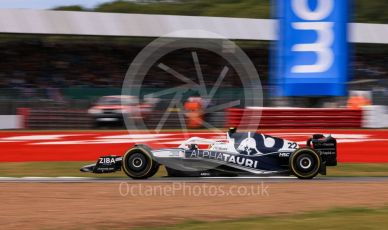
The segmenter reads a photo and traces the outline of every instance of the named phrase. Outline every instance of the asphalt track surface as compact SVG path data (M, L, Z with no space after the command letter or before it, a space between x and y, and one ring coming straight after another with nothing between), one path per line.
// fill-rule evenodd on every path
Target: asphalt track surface
M359 183L368 182L388 182L388 177L320 177L309 180L301 180L295 177L288 177L205 177L181 177L177 178L167 177L154 178L143 180L135 180L123 178L103 178L81 177L10 177L0 177L0 183L10 183L8 182L17 183L123 183L131 183L135 184L142 183L179 183L181 182L188 183L255 183L259 181L274 183L278 182L281 183L287 182L298 183L321 182L323 183L328 182L361 182Z
M248 178L152 178L148 180L133 180L125 178L110 179L94 178L33 178L3 178L5 182L0 184L2 205L0 219L2 229L117 229L128 229L134 227L142 227L169 226L190 220L199 221L216 221L267 216L272 216L328 210L335 208L384 207L388 202L388 177L321 177L311 180L300 180L292 177Z

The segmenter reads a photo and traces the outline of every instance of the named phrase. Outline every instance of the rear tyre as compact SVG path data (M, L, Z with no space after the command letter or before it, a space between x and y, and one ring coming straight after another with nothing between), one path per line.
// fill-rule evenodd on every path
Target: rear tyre
M289 166L291 171L293 175L297 176L300 179L311 179L315 177L319 172L321 165L322 164L320 155L312 149L308 148L303 148L296 150L290 157L289 162Z
M159 168L159 164L153 160L151 153L145 149L140 147L134 147L126 152L123 157L122 164L122 168L126 175L134 179L145 179L151 177L155 175Z

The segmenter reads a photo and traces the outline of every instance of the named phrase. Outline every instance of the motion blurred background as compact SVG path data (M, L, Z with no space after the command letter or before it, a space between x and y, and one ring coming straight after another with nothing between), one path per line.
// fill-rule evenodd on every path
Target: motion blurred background
M387 95L388 27L387 2L383 0L327 1L212 0L120 1L4 1L0 2L0 129L62 129L123 128L122 116L132 119L143 119L149 128L156 128L166 111L171 112L162 128L180 128L179 113L183 113L189 128L207 128L202 121L218 128L241 125L241 114L248 110L253 118L260 111L263 117L256 122L263 128L294 127L313 128L372 128L387 127L386 117ZM197 53L208 91L212 88L223 68L232 64L210 51L195 48L179 49L166 55L150 69L141 85L141 94L123 98L120 92L129 66L142 49L156 38L175 30L201 29L217 33L235 42L250 58L260 76L263 92L263 108L251 108L249 102L203 115L206 108L230 101L244 99L244 92L240 77L232 67L213 98L203 98L194 90L187 90L182 101L182 108L169 108L173 95L150 98L143 97L168 88L183 85L182 81L157 66L161 62L190 79L198 81L192 58L192 51ZM233 47L221 46L223 53L234 53ZM199 38L195 34L189 39L197 39L199 43L214 38Z
M131 227L153 227L184 222L168 229L309 229L387 229L388 123L388 64L388 2L384 0L97 0L0 0L0 131L0 201L0 221L2 229L127 229ZM230 127L243 128L292 141L301 146L314 134L332 135L338 142L338 167L330 167L327 178L318 178L307 183L291 178L247 178L209 179L169 178L163 166L150 182L128 180L124 173L93 175L80 172L80 168L108 155L121 156L136 144L145 144L154 149L175 148L191 136L223 141L225 133L220 131ZM134 61L145 48L154 48L155 40L170 33L169 38L193 45L181 50L176 42L157 50L151 58L173 49L158 60ZM206 188L235 188L248 190L257 186L269 188L269 194L211 195ZM122 89L130 66L137 67L149 64L149 69L132 77L140 81L123 87L137 93L122 94ZM239 74L237 67L251 62L260 79L247 85L245 80L255 74ZM228 62L225 56L237 56L239 50L220 36L232 41L247 54L246 61ZM200 80L196 63L199 63L207 94L201 93ZM218 44L216 52L201 48L197 44ZM146 192L145 196L132 193L137 185ZM139 125L126 130L123 119ZM121 193L122 185L131 191L129 197ZM180 99L174 91L177 87L183 91ZM184 188L175 193L177 185ZM164 190L174 194L155 192ZM147 195L149 187L153 192Z

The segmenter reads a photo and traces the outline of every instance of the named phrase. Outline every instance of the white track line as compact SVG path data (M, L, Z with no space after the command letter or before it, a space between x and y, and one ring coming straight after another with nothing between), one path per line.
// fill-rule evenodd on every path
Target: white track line
M201 177L199 178L208 179L296 179L296 177L292 176L266 176L262 177L258 176L254 177L244 176L246 177Z
M98 180L100 178L84 177L0 177L0 181L14 180L27 181L38 181L45 180L49 181L54 180L94 180L94 179ZM102 179L101 177L100 179Z
M114 179L112 180L119 179L130 179L128 178L123 178L119 177L115 178L110 178L84 177L72 177L63 176L59 177L0 177L0 181L3 180L105 180ZM245 179L296 179L296 177L290 176L267 176L263 177L255 176L257 177L251 176L253 177L247 176L242 176L240 177L195 177L193 178L208 179L228 179L232 180ZM179 180L181 178L165 177L161 179L175 179Z
M129 178L113 178L79 177L0 177L0 183L8 182L27 183L116 183L120 182L133 183L177 183L181 182L190 183L236 183L257 182L257 180L265 182L295 182L306 183L311 182L304 180L300 180L295 177L289 176L275 176L271 177L205 177L175 178L173 177L151 178L147 180L133 180ZM310 181L312 182L372 182L370 181L388 183L388 177L319 177Z

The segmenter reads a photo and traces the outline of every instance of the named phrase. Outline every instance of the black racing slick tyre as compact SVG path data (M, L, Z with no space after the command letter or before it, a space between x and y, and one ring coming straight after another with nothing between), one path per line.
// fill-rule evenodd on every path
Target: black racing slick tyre
M313 178L319 173L322 162L320 155L315 151L313 149L307 148L301 148L292 153L289 159L289 166L292 174L299 178L300 179L311 179Z
M140 147L134 147L126 152L123 157L122 162L122 168L126 175L133 179L145 179L154 176L157 172L159 168L159 164L153 160L151 153L147 149Z

